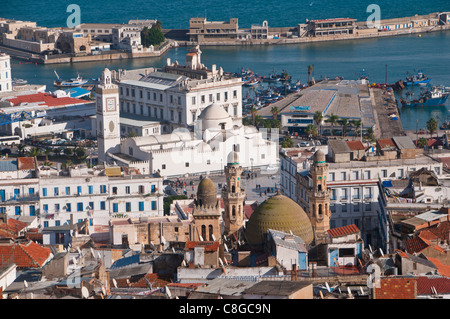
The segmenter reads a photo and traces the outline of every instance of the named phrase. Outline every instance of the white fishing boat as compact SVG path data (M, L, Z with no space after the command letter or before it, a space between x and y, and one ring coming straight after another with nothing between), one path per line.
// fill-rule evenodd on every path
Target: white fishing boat
M53 83L55 87L63 87L67 88L74 87L78 87L83 85L87 83L89 81L87 80L83 80L81 76L78 74L77 73L77 78L72 78L68 80L62 80L59 76L56 71L54 71L56 76L57 76L57 80Z

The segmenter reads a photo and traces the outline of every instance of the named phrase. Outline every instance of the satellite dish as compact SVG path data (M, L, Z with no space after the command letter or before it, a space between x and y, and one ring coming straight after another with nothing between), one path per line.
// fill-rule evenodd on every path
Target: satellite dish
M225 265L226 264L228 264L228 261L226 257L224 256Z
M25 288L28 288L28 284L26 280L24 280L24 283L23 281Z
M222 259L219 257L219 262L222 267L224 266Z
M340 295L342 292L340 288L340 287L336 288L338 289Z
M373 251L371 245L369 244L368 246L371 253L373 253Z
M117 288L117 282L114 278L112 279L114 287Z
M84 285L81 289L82 297L85 299L89 298L89 292L88 290Z
M173 246L172 249L173 253L175 253L176 252Z
M293 234L292 230L289 230L291 236L292 234L293 236Z
M98 259L102 259L100 252L97 252L98 255Z
M204 241L203 237L200 235L199 236L200 241Z
M350 287L347 287L348 294L351 295L352 295L352 293Z
M226 235L223 235L224 239L224 241L227 241L227 239Z
M90 250L93 258L95 258L95 253L92 247L91 246Z
M226 244L224 242L224 247L227 253L228 251L229 253L229 250Z
M329 293L330 291L331 293L331 290L329 285L326 281L325 284L325 285Z
M154 249L155 251L155 247L152 241L151 240L150 245L153 251Z
M211 236L214 242L215 240L216 242L216 239L213 233Z
M164 236L161 236L161 243L165 245L166 242Z
M362 287L360 285L359 289L360 288L361 295L364 295L364 292Z
M107 295L106 290L104 286L102 286L101 289L103 295L106 296Z
M382 249L381 248L379 249L382 256L384 257L384 254Z
M184 259L182 262L182 266L185 267L188 265L186 263Z

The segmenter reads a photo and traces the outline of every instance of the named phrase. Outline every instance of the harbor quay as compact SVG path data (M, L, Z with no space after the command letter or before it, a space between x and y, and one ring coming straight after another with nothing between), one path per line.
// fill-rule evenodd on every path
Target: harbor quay
M189 29L162 29L158 20L131 20L125 24L84 23L74 28L49 28L36 26L36 22L11 20L0 18L0 50L16 58L42 64L53 64L142 58L163 56L170 48L182 46L204 45L209 46L264 45L295 44L388 37L450 30L450 14L446 12L437 12L432 14L393 19L381 20L374 24L347 17L343 18L308 20L295 26L285 27L271 27L266 20L249 28L239 28L238 18L232 18L227 21L209 21L204 17L189 19ZM140 33L145 29L158 28L165 40L154 45L143 45Z

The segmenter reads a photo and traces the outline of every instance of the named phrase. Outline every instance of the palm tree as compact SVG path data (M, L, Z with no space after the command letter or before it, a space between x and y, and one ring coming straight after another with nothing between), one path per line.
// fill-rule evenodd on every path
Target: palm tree
M18 156L20 156L18 157L23 156L25 149L26 146L23 144L18 144L17 146L18 152Z
M37 157L41 155L42 154L42 150L40 148L34 147L32 149L28 151L27 156L30 157Z
M417 147L422 148L426 148L424 147L428 145L428 142L426 138L422 137L417 141Z
M318 135L317 134L317 128L314 124L310 124L306 127L305 132L310 137Z
M355 135L357 136L359 135L362 122L361 120L351 120L350 123L355 129Z
M279 111L278 107L275 106L271 108L271 112L274 120L276 120L279 113Z
M426 124L428 129L430 133L430 137L432 136L435 131L437 131L438 127L438 123L437 122L434 118L430 118L427 122Z
M160 31L162 30L162 25L161 21L157 20L155 25L154 27Z
M374 140L374 131L372 127L368 127L370 128L367 128L366 133L368 139L370 140Z
M253 124L255 127L256 121L256 115L258 111L257 108L256 109L253 105L249 111L249 113L250 113L252 117Z
M342 132L344 133L342 133L345 138L346 135L347 127L349 123L348 119L344 118L341 118L339 121L342 126Z
M328 121L331 125L331 132L332 134L330 135L334 135L333 131L334 125L336 125L338 122L339 117L336 115L332 113L330 113L330 115L328 117Z
M51 152L52 151L48 148L45 148L43 152L45 156L45 161L48 162L49 160L49 156Z
M322 112L318 111L314 114L314 120L317 125L319 129L318 132L319 130L319 136L321 132L321 124L323 120L323 117Z

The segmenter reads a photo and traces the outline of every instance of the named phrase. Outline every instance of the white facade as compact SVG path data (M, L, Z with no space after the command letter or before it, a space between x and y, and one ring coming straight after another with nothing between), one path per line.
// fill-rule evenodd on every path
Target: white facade
M4 54L0 54L0 93L13 91L12 90L12 78L11 71L10 56L7 55L3 53Z
M18 218L22 216L37 216L39 225L46 227L65 225L73 214L74 223L88 219L89 226L102 225L108 225L110 218L127 216L132 218L137 217L163 216L163 190L162 179L158 177L140 175L111 177L105 175L100 171L84 169L72 169L70 176L61 176L56 169L40 170L40 178L33 178L29 171L22 171L10 172L11 177L0 179L0 212L6 213L13 218ZM6 176L7 172L1 172Z

